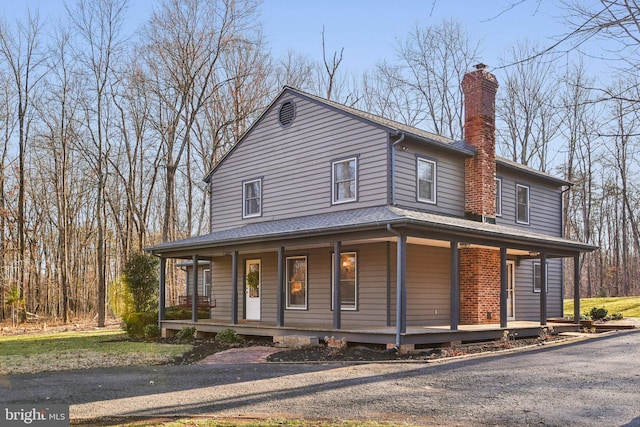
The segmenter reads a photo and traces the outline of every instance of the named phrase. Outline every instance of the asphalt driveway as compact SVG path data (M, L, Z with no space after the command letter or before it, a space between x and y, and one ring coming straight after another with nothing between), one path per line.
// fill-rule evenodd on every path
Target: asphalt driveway
M213 414L218 417L249 415L276 418L286 415L297 418L362 419L410 422L425 425L451 425L640 426L640 331L611 334L561 346L543 347L531 351L431 364L411 363L347 365L329 364L261 364L136 367L0 376L0 403L35 403L42 402L71 404L71 420L89 420L96 417L127 417Z

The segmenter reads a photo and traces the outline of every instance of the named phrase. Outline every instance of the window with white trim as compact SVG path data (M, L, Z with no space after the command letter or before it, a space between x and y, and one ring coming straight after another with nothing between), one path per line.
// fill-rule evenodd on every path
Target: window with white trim
M286 309L307 309L307 256L297 256L295 257L286 257L287 286L286 293Z
M357 252L340 252L340 294L341 310L357 310L357 289L358 285L357 280ZM333 308L334 282L334 265L335 253L332 256L332 273L331 277L332 287L332 306Z
M429 203L436 203L436 190L437 166L436 162L428 159L417 157L417 197L418 201Z
M528 186L520 184L516 184L516 222L522 224L529 224L530 220L530 189Z
M211 270L209 269L204 269L203 272L203 288L202 295L205 296L210 296L211 292L212 281Z
M496 194L496 216L502 216L502 179L500 178L495 178Z
M541 289L541 262L533 262L533 292L539 293ZM548 264L545 264L546 278L545 288L545 292L548 292Z
M262 200L261 195L262 179L251 180L243 182L243 218L256 217L261 215Z
M332 162L332 201L334 204L355 201L357 197L357 158L355 157Z

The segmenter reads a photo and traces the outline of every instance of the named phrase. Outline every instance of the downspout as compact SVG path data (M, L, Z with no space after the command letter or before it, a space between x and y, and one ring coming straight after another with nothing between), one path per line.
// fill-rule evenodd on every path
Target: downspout
M400 268L397 268L396 299L396 334L394 350L398 351L400 349L401 343L403 307L403 295L404 291L403 280L403 273ZM391 224L387 224L387 230L391 233L397 236L397 249L398 253L397 260L397 266L400 262L400 257L405 255L401 253L401 246L400 241L402 237L401 233L392 228Z
M396 185L396 160L395 149L396 145L404 141L405 137L404 133L400 132L400 138L392 144L391 149L391 203L394 207L396 204L396 193L395 189ZM393 233L396 231L390 231Z

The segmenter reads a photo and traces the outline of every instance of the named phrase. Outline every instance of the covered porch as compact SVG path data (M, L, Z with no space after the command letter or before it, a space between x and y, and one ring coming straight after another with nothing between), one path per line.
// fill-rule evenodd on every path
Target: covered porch
M273 221L156 246L148 249L161 258L159 324L166 335L187 326L195 326L198 333L215 333L228 327L243 335L279 337L289 335L323 338L327 336L352 342L393 345L398 348L404 345L415 346L502 338L504 331L517 332L520 337L538 335L541 327L549 326L547 311L547 292L539 292L539 315L536 321L523 322L509 319L509 282L508 265L534 259L544 266L550 258L574 258L574 281L580 281L579 254L594 247L560 238L525 232L511 228L390 207L381 207L310 217L301 219ZM221 260L229 271L222 274L216 290L218 297L215 319L197 319L198 277L194 273L191 299L193 316L189 321L165 320L165 267L167 258L188 259L196 266L202 260ZM341 303L341 257L330 256L365 247L381 252L378 263L387 263L386 277L380 278L379 295L374 303L381 309L367 312L364 304L354 311L346 311ZM415 293L407 303L407 285L421 279L407 278L409 255L413 257L410 265L422 264L426 275L437 265L448 270L446 284L438 283L439 290L447 289L448 303L439 302L447 317L421 322L417 313L424 308L414 303ZM289 303L290 282L287 271L289 258L297 254L325 259L332 267L326 269L327 280L313 282L327 291L320 298L305 292L309 304L302 310L293 310ZM272 289L264 284L261 292L272 299L261 304L273 311L255 320L247 320L246 272L239 274L247 258L271 257L273 269ZM476 259L476 263L490 264L495 284L495 297L485 298L481 282L474 292L469 291L466 277L469 260L489 254L489 261ZM580 319L579 287L574 288L574 319ZM468 294L477 300L474 308L480 315L468 317ZM438 260L423 255L416 259L419 248L437 251ZM565 324L550 324L557 330L577 330L580 324ZM547 283L547 268L539 268L540 283ZM373 283L372 279L359 284L362 293ZM490 298L488 311L481 303ZM422 298L430 298L429 290L425 290ZM314 251L325 251L317 257Z

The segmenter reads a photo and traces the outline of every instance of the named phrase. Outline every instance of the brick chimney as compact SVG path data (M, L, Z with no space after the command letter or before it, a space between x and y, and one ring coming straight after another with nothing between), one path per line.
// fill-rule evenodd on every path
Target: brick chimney
M496 190L495 185L496 160L495 149L495 97L498 86L495 76L485 70L486 65L478 64L475 71L467 73L462 80L462 88L464 96L464 106L465 114L464 135L465 141L476 148L476 154L465 161L465 216L469 219L481 222L495 223Z

